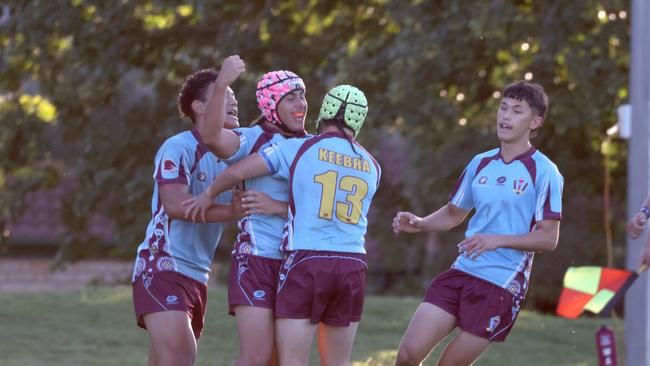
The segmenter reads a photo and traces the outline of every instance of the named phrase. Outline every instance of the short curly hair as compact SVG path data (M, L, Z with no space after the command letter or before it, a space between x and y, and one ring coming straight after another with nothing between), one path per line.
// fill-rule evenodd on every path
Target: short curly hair
M179 112L182 116L190 118L192 120L193 124L196 123L195 116L192 106L192 102L195 100L205 101L207 89L210 83L214 82L218 76L218 72L213 69L202 69L190 75L184 80L179 93L177 101Z

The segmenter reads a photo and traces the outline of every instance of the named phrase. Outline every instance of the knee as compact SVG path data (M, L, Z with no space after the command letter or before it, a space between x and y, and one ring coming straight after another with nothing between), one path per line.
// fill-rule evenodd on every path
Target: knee
M405 347L401 347L398 352L396 360L396 366L415 366L420 365L422 360L412 351Z
M193 365L196 359L197 352L196 347L192 345L187 345L179 344L174 347L167 347L156 352L155 358L160 366L167 365L174 366L178 365L189 366Z
M196 352L187 352L172 351L166 352L157 355L158 365L173 366L179 365L190 366L194 364L196 357Z

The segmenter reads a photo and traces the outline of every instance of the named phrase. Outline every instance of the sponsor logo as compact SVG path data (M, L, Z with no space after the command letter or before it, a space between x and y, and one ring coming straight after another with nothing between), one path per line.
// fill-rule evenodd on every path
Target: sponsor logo
M484 185L482 184L486 184L488 179L486 176L482 176L482 178L481 176L478 183Z
M520 179L514 181L513 184L513 190L517 195L521 195L526 189L528 187L528 183L527 182L526 183L524 178L518 178Z
M198 176L198 180L201 181L205 181L206 179L206 174L203 172L199 172Z
M169 304L178 304L178 300L177 296L173 295L168 295L166 299L166 303Z
M504 185L505 181L506 183L507 178L504 176L500 176L502 177L497 178L497 180L496 180L498 185Z
M265 294L266 295L264 290L258 290L253 293L253 297L256 299L260 299L261 300L265 298Z
M487 332L494 332L494 331L498 326L500 323L500 316L493 316L489 321L489 325L486 329Z

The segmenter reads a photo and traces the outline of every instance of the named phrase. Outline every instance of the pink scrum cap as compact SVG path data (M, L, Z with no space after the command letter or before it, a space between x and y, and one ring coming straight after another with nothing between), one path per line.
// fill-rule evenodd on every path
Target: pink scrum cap
M272 71L263 75L257 85L256 97L259 109L261 110L263 117L272 123L279 126L283 125L277 113L277 106L284 97L291 92L297 90L306 90L305 84L301 78L293 72L281 70L279 71Z

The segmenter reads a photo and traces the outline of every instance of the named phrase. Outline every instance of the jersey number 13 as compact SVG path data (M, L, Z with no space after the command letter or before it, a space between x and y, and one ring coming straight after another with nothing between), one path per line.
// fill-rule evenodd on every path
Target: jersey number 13
M360 178L353 176L342 176L339 182L338 176L338 172L330 170L324 173L314 176L314 182L319 183L322 187L322 192L319 213L319 218L323 219L332 220L335 205L336 207L336 218L345 223L354 224L358 224L360 219L363 205L363 200L366 196L368 192L368 186L367 182ZM337 187L340 190L348 193L345 201L335 201Z

